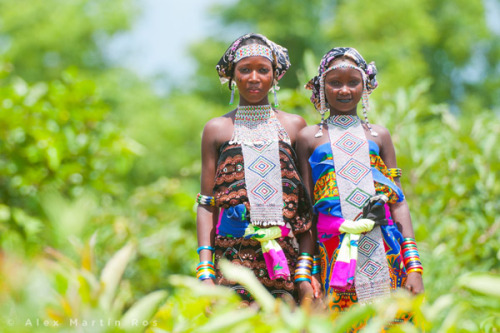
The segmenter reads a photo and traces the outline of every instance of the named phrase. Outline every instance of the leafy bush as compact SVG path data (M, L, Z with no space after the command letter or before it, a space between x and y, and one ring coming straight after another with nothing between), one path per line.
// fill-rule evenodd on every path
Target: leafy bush
M3 113L9 115L0 117L0 227L1 234L0 239L1 247L22 249L40 243L51 243L51 232L41 232L47 226L45 213L40 205L46 191L55 191L68 198L77 198L85 192L91 192L99 196L99 200L110 199L124 193L122 177L130 168L135 153L133 141L120 134L120 128L113 122L109 121L110 108L100 100L95 84L92 80L80 78L75 71L68 71L58 80L29 85L20 78L6 75L0 83L0 103Z

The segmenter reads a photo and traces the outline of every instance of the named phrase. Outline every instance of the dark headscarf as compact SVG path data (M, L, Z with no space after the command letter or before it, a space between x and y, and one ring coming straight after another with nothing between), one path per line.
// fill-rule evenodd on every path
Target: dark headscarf
M277 83L282 77L291 65L287 49L269 40L264 36L260 34L251 33L242 36L235 40L226 51L216 66L216 69L220 78L221 83L223 84L229 81L231 84L234 74L234 69L235 65L234 60L236 52L244 41L251 38L256 38L262 40L266 46L270 48L272 52L274 61L272 61L274 72L274 85L277 85ZM229 87L231 90L231 85Z
M369 95L372 91L377 87L378 83L376 79L377 70L374 63L367 64L363 57L361 55L356 49L348 47L336 47L326 53L321 60L318 70L318 75L314 77L306 84L305 88L313 91L312 92L311 101L315 106L318 111L321 111L320 94L320 80L322 79L323 75L328 69L331 62L335 59L344 56L355 62L356 66L360 68L366 75L363 75L364 87Z

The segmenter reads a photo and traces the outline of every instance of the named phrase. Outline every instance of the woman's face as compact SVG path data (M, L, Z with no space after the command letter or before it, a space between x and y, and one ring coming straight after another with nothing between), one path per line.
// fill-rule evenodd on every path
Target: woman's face
M239 91L240 99L239 105L264 105L269 104L268 97L268 93L272 86L273 82L273 72L272 63L267 58L259 56L251 56L240 60L235 67L235 76L234 78Z
M325 77L325 96L327 101L330 106L330 114L333 115L347 114L352 115L356 115L356 108L362 96L363 88L363 79L360 71L352 68L338 68L327 73ZM338 65L342 63L346 63L352 65L356 65L352 61L345 59L335 59L330 66L330 67Z

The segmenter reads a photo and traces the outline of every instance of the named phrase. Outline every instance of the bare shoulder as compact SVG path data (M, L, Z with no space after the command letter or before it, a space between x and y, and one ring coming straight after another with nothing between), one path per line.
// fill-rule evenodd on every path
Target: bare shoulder
M314 124L316 125L311 125L303 128L298 134L297 141L300 146L307 151L309 155L320 145L328 141L328 135L324 128L322 137L315 137L319 130L319 124Z
M316 125L305 126L307 127L302 128L300 132L298 134L298 139L304 140L308 141L315 137L315 136L319 129L319 125L315 124Z
M203 136L211 141L221 142L225 141L230 140L233 132L234 126L234 118L235 112L234 110L224 115L219 117L213 118L205 124L203 132Z
M276 115L281 124L289 135L292 144L295 148L297 137L298 132L302 129L307 125L304 119L300 116L296 114L288 113L280 110L276 110Z
M396 167L396 155L394 145L389 130L384 127L379 125L373 124L372 127L374 131L379 135L374 140L380 148L380 156L385 163L389 167Z
M378 135L378 137L383 141L390 140L391 136L389 130L386 128L380 125L375 124L371 124L371 125L373 129Z
M280 121L284 126L286 125L290 127L295 129L297 132L303 128L307 125L305 120L300 115L284 112L286 111L277 110L276 112L277 116Z

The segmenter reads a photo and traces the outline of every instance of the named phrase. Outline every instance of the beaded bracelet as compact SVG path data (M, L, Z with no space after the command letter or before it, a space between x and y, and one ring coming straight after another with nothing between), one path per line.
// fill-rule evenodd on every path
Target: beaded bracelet
M402 169L398 168L391 168L387 169L390 176L394 178L403 176L402 175Z
M215 269L214 265L212 261L203 261L201 262L200 262L196 269L197 273L196 275L199 280L214 279L215 279Z
M316 255L313 258L313 267L311 273L312 275L319 274L321 272L321 268L320 257Z
M421 274L423 273L423 266L422 266L415 239L411 238L404 238L401 246L402 250L403 259L407 274L413 272L417 272Z
M201 246L197 248L197 254L201 254L199 253L203 250L209 250L213 252L214 250L215 252L215 248L211 246Z
M198 204L211 206L215 206L215 201L213 196L209 196L203 195L200 193L198 193L196 199L196 201Z
M307 253L301 253L301 254L298 259L297 263L295 267L294 282L296 283L300 282L305 281L311 282L311 276L312 276L311 272L313 261L313 257Z

